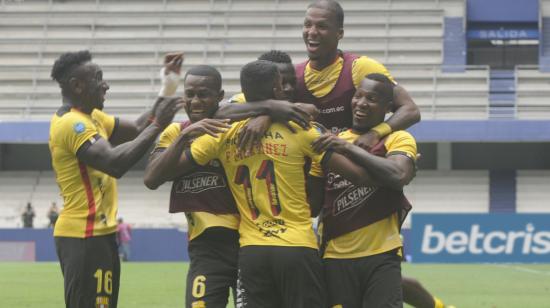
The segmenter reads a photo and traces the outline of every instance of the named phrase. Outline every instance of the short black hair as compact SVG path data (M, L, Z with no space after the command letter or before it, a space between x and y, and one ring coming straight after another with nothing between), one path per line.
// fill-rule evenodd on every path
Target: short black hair
M71 52L63 53L55 62L52 69L51 74L51 78L58 82L62 89L66 84L75 68L79 66L84 63L91 61L92 57L91 53L87 50L81 50L83 51Z
M271 50L265 53L264 53L258 57L258 60L262 60L269 61L277 63L290 64L292 64L292 61L289 55L285 52L278 50Z
M274 82L279 75L279 72L275 63L264 60L257 60L252 62L251 62L242 67L240 74L240 78L241 88L247 102L255 101L274 98L273 88Z
M382 86L381 91L382 89L381 95L384 100L384 103L392 102L393 98L393 91L395 86L394 82L391 81L388 76L385 75L380 73L370 73L372 74L368 74L365 78L379 82Z
M202 76L209 77L213 78L214 84L216 90L221 90L222 82L222 78L220 73L217 69L212 66L208 65L198 65L190 68L186 73L184 77L184 81L186 79L188 75Z
M332 0L318 0L312 3L307 7L308 9L314 7L314 8L327 9L335 14L336 20L336 24L339 28L343 28L344 22L344 13L343 9L340 4L336 1Z

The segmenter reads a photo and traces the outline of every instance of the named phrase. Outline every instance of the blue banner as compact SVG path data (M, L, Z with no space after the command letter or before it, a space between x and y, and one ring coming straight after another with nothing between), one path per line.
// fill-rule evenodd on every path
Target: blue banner
M132 239L130 243L130 261L189 261L187 248L188 244L188 233L177 229L143 229L137 228L132 230ZM0 246L7 247L6 243L10 243L12 248L22 244L34 243L35 247L34 254L29 258L38 261L58 261L55 249L55 245L53 235L53 229L22 229L0 229ZM0 259L5 255L0 253Z
M467 39L493 40L535 40L539 38L539 31L536 29L477 29L473 30L467 30Z
M550 263L550 214L520 214L504 213L502 214L412 214L412 261L423 263L427 262L444 263L512 262L531 263Z

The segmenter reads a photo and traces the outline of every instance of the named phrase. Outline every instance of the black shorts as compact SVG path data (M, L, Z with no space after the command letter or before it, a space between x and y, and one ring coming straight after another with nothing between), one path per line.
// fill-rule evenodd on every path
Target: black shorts
M370 307L368 308L389 307L403 307L401 281L401 268L400 266L401 258L395 249L389 252L366 257L351 259L324 259L324 268L329 300L329 307L349 308Z
M187 275L186 294L186 307L190 308L213 307L226 307L229 295L229 289L231 288L235 291L237 278L237 274L239 243L239 236L238 231L222 227L212 227L207 229L197 237L190 241L188 248L190 259L190 267Z
M312 248L300 247L258 246L246 246L241 248L239 256L239 281L236 307L257 308L310 308L325 307L325 294L321 260L318 251Z
M98 307L107 308L117 308L120 279L120 263L115 234L108 235L85 238L55 237L56 248L64 279L65 304L67 308L94 308Z

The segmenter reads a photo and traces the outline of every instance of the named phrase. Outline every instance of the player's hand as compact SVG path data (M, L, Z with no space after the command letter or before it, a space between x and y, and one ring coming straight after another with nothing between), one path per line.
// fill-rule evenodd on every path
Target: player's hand
M258 146L261 142L261 140L267 130L268 130L272 123L270 116L263 115L255 118L250 119L246 125L240 130L237 144L238 148L242 150L246 154L250 153L254 147Z
M311 122L312 121L316 119L320 114L320 113L319 109L312 104L303 103L295 102L294 105L296 106L307 113L310 117Z
M175 115L184 105L182 97L161 97L156 107L154 115L155 121L161 128L168 126L172 121Z
M169 53L165 55L164 60L164 74L167 75L171 72L173 72L177 74L178 75L182 74L181 73L182 64L184 59L184 53L182 52L176 52L172 53Z
M326 133L317 138L312 144L313 150L319 153L321 153L329 149L333 150L338 153L343 154L348 150L351 144L345 140L338 137L330 133Z
M159 96L156 100L152 107L150 112L151 116L155 116L156 110L157 110L160 103L163 102L164 97Z
M302 109L298 106L292 103L286 101L278 100L270 100L270 111L269 115L273 121L285 124L290 121L295 123L304 129L309 129L310 115L306 111ZM293 128L290 130L294 132ZM286 126L289 127L289 125Z
M354 144L368 151L375 145L379 142L381 138L380 137L377 132L371 130L366 133L360 136L355 140Z
M180 134L185 136L190 140L196 138L205 134L215 137L219 134L224 132L231 127L228 123L229 123L229 119L214 119L206 118L190 125L182 130Z

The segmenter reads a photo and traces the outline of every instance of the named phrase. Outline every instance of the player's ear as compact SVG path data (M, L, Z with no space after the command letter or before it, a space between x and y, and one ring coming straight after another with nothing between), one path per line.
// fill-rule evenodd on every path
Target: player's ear
M337 36L338 40L341 40L344 36L344 29L342 28L341 27L338 31Z
M79 79L75 77L71 77L68 82L69 88L73 93L78 95L82 93L83 91L83 84Z
M386 114L392 111L393 104L393 100L389 100L384 104L384 108L385 114Z
M273 90L273 98L278 99L282 99L284 97L284 93L283 89L279 86L274 86L272 90Z
M220 102L223 100L225 93L223 89L220 89L220 90L217 97L217 101Z

